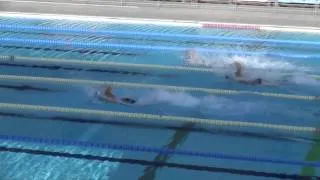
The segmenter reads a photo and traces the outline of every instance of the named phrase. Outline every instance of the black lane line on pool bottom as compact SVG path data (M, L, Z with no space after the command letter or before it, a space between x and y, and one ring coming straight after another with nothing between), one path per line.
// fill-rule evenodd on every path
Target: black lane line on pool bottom
M249 132L244 132L235 130L209 129L202 128L191 126L193 127L186 127L163 125L146 124L137 122L128 122L113 120L105 120L89 119L77 118L58 116L49 117L45 116L38 116L36 115L19 113L3 112L0 111L0 116L9 117L23 118L27 119L40 120L56 121L76 123L94 124L107 125L124 127L137 128L160 129L164 130L183 131L188 131L192 132L205 133L215 135L220 135L236 137L246 137L260 139L272 140L280 142L300 142L299 140L295 140L295 138L301 139L310 142L315 142L319 141L319 140L302 137L294 137L291 139L290 137L271 135L262 134ZM5 120L7 119L2 119Z
M152 74L139 72L130 71L112 70L98 69L88 68L90 69L82 68L65 67L58 65L30 65L14 63L8 63L0 62L0 66L14 67L33 68L43 69L52 70L59 70L78 71L96 72L103 73L119 74L137 76L137 75L144 76L157 76Z
M7 89L13 89L19 91L33 91L48 92L59 92L56 90L54 90L47 88L34 87L29 85L8 85L0 84L0 88Z
M109 55L120 56L118 55L127 56L138 56L143 54L131 53L120 52L108 51L99 50L81 49L65 49L57 48L41 47L23 46L4 45L0 45L0 47L5 48L21 49L34 50L52 51L63 52L74 52L82 54L98 54Z
M100 161L104 162L105 161L122 163L127 164L132 164L144 166L165 167L172 168L189 170L198 171L205 171L213 173L225 173L239 175L253 176L284 179L304 180L308 180L313 177L307 176L303 176L295 174L274 173L268 172L248 170L237 169L225 168L205 166L186 164L174 163L168 163L158 162L143 160L127 158L120 158L101 156L85 154L77 154L64 152L50 151L38 150L23 148L17 148L2 146L0 146L0 151L3 152L20 153L24 153L32 155L40 155L56 157L70 158L77 159L93 161Z
M154 74L141 72L131 71L117 70L113 70L89 68L81 68L65 67L58 65L33 65L19 64L14 62L14 56L12 56L13 62L8 63L2 62L0 62L0 66L14 67L33 68L43 69L52 70L58 70L77 71L81 71L90 72L103 73L118 74L134 76L151 76L155 77L170 78L175 77L178 75L172 74L157 74L159 75Z

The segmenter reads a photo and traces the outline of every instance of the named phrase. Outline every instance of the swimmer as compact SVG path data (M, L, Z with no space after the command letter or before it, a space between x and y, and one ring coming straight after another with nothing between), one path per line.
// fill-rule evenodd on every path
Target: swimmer
M226 75L225 78L228 79L232 79L240 83L250 85L270 85L268 86L276 85L267 82L261 78L258 78L251 80L246 79L243 75L243 67L241 63L237 61L236 61L233 63L236 67L236 71L233 77ZM186 60L188 64L192 65L201 66L205 66L206 64L204 60L196 54L195 50L191 49L192 50L187 50L186 55Z
M98 94L99 98L100 98L105 101L113 103L117 103L127 105L131 105L136 103L136 100L126 97L121 98L117 98L112 92L112 88L110 87L108 87L98 92Z
M237 61L236 60L233 64L236 66L236 70L234 76L236 77L231 77L227 75L224 77L227 79L232 79L240 83L251 85L261 85L264 81L260 78L259 78L252 80L248 80L243 77L243 68L241 63Z

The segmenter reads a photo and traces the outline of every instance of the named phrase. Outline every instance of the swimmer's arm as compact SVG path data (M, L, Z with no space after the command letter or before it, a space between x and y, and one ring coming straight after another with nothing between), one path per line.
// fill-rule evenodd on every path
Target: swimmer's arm
M110 87L107 87L106 92L107 94L111 94L112 96L112 87L108 86Z
M115 96L112 92L112 87L108 86L106 90L105 91L105 95L112 98L115 98Z
M112 93L112 87L108 86L106 90L106 92L110 93L111 95Z
M233 64L235 65L236 69L235 76L238 77L243 77L243 68L241 63L237 61L236 60Z

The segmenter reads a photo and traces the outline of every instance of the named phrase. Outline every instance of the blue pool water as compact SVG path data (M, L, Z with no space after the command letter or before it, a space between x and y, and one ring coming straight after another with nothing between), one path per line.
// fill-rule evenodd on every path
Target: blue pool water
M306 127L319 127L319 101L284 98L280 94L289 94L299 96L319 96L320 83L316 76L320 75L319 34L234 30L209 29L114 23L80 22L75 21L7 18L0 18L0 25L0 70L0 103L14 104L10 108L0 105L0 154L1 162L0 178L5 179L147 179L259 179L276 178L302 179L306 176L320 176L318 163L312 168L300 164L308 160L319 161L319 138L313 132L293 132L277 129L185 123L163 118L168 116L191 117L201 119L260 123ZM118 96L132 97L137 100L137 106L127 106L102 102L95 95L100 87L99 83L106 81L120 83L135 83L131 86L114 87L114 93ZM245 74L251 77L262 77L272 83L282 83L276 86L250 86L227 80L223 76L234 72L231 63L238 60L244 65ZM128 66L84 65L77 61L125 63L185 68L185 70ZM79 109L72 113L70 109L56 112L38 106L73 108L118 112L118 115L107 115L99 113L81 113ZM202 89L219 89L252 92L240 94L210 93ZM201 61L187 60L185 53L192 48ZM126 116L122 113L138 113L158 115L152 118L146 118L147 115ZM23 109L20 104L37 106L35 109ZM55 63L49 58L68 61L66 63ZM205 152L231 155L231 157L214 154L200 155ZM165 90L169 86L179 86L175 91ZM261 93L276 93L280 97L272 97ZM162 88L144 88L150 84L157 85ZM160 148L174 149L170 155ZM246 161L238 156L257 157ZM287 162L275 161L271 164L270 159L279 159ZM32 80L32 77L42 77L41 81ZM193 71L186 69L195 67L201 70ZM299 161L295 166L287 161ZM194 151L182 155L181 151ZM78 79L80 83L71 83ZM180 87L189 87L185 91ZM60 83L65 79L68 83Z

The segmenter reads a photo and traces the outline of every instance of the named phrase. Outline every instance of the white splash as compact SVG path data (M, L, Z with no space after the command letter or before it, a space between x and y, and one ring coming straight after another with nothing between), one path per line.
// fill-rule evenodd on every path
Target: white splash
M84 92L85 92L90 99L94 98L96 95L98 88L97 87L85 86L83 87L82 87Z
M185 63L186 65L197 66L202 66L214 68L220 68L227 67L231 65L236 61L241 63L245 67L251 69L264 69L273 70L290 71L294 71L298 69L307 69L298 66L292 63L286 61L274 60L266 57L248 56L242 56L236 55L230 56L208 53L203 53L199 55L194 51L190 51L189 58L185 58Z
M138 100L138 104L145 105L150 104L154 104L165 103L170 104L175 106L188 107L195 107L200 105L201 101L201 100L186 93L180 92L170 92L162 90L156 90L142 97Z
M295 74L291 77L291 81L295 83L295 84L308 85L318 86L320 85L320 81L318 81L310 76L305 74Z
M226 98L213 96L206 96L199 98L183 92L172 92L161 90L156 90L142 97L138 100L138 104L142 105L161 104L166 104L179 107L190 108L199 108L204 111L215 111L220 113L237 114L241 114L248 113L257 107L256 103L250 102L236 102L232 100Z
M204 67L211 68L214 74L223 76L227 74L234 74L235 70L234 62L238 62L242 64L243 68L243 72L246 77L251 78L255 78L259 77L271 82L284 81L289 82L294 84L315 85L320 85L320 82L313 79L307 72L313 69L306 67L302 67L287 61L280 60L276 60L264 57L248 56L228 56L216 54L208 53L202 53L199 56L194 49L187 52L186 57L184 62L188 66L198 66Z

